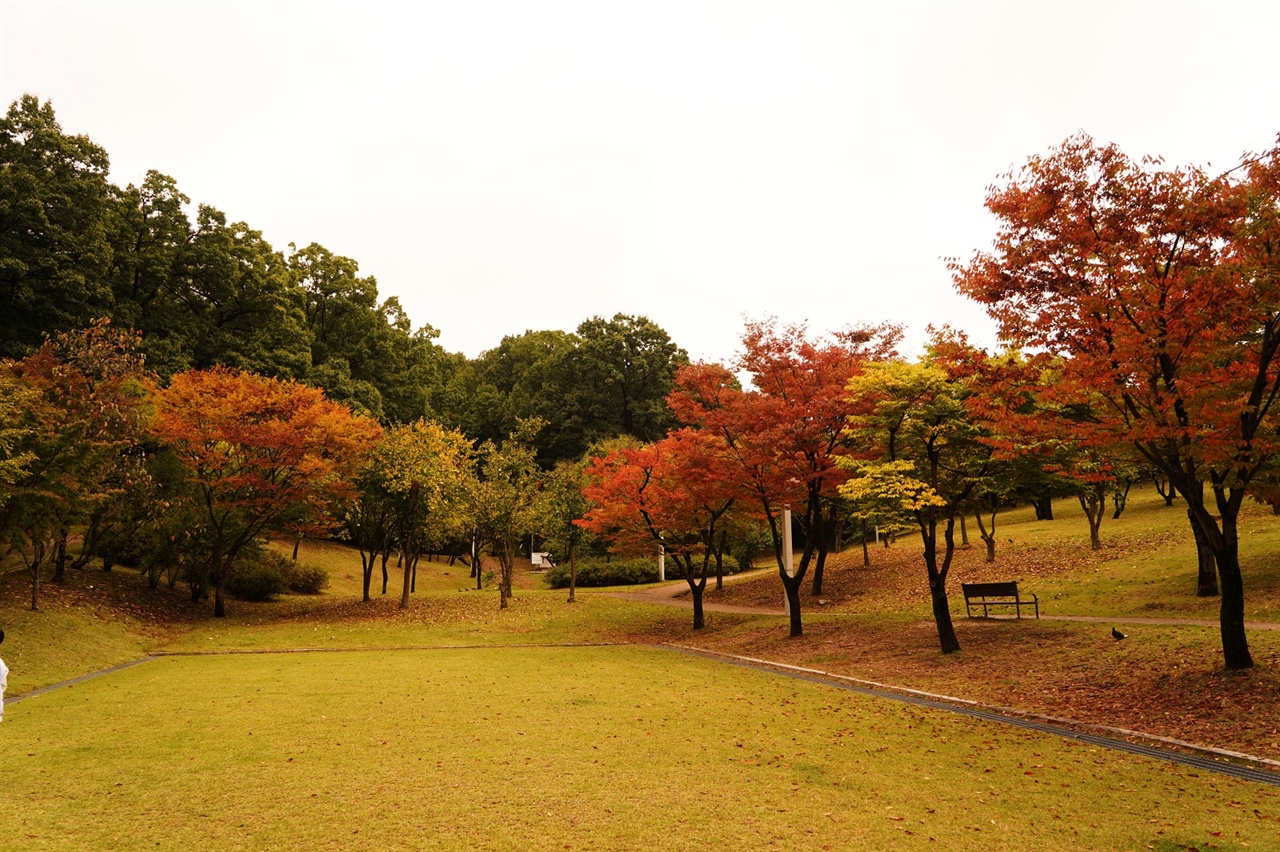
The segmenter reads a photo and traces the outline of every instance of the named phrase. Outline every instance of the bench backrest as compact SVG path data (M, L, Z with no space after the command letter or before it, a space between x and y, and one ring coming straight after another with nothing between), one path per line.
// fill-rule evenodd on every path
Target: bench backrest
M1018 594L1016 581L1009 582L973 583L962 583L964 597L1014 596Z

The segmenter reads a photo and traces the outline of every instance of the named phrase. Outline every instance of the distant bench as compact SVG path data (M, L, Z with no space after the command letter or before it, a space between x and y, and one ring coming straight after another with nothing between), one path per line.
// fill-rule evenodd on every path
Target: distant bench
M973 609L978 606L982 606L982 617L988 617L988 608L1001 606L1014 607L1017 613L1017 617L1021 618L1021 606L1034 607L1035 615L1039 619L1038 604L1038 597L1032 593L1029 600L1020 596L1016 580L1013 582L975 583L962 583L962 589L965 599L968 618L973 616Z

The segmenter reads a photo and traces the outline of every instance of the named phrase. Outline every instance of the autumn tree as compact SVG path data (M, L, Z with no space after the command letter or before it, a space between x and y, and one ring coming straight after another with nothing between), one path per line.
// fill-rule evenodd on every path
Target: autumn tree
M32 578L31 609L36 609L44 570L52 561L55 580L61 580L68 560L68 539L71 528L86 521L119 491L130 465L127 452L143 440L144 379L136 336L113 328L103 319L83 331L60 334L24 360L3 362L7 382L17 389L16 431L10 431L10 457L23 463L11 466L7 498L0 507L0 535L20 554Z
M441 540L459 525L468 474L472 465L470 444L462 434L431 421L420 420L406 426L394 427L385 434L373 452L369 468L361 479L364 489L355 510L364 514L362 520L371 525L388 524L400 553L403 581L400 608L407 608L419 558L433 540ZM375 526L361 531L370 552L386 532ZM372 571L372 552L364 571Z
M185 466L188 478L198 493L202 524L210 547L208 569L215 588L215 617L225 617L225 583L233 559L291 511L321 495L348 493L363 450L375 441L380 431L377 424L324 397L321 391L300 384L222 368L177 373L167 387L155 390L152 432Z
M1247 160L1232 172L1214 177L1197 168L1168 168L1156 159L1132 160L1117 148L1079 134L990 189L986 205L1001 221L993 249L951 266L959 290L986 305L1007 340L1060 360L1062 379L1044 392L1065 406L1099 398L1095 419L1076 423L1072 437L1087 445L1125 440L1172 481L1214 554L1221 590L1220 627L1225 667L1239 670L1253 665L1244 629L1244 591L1239 565L1237 517L1250 484L1278 449L1272 408L1280 387L1280 250L1280 148Z
M754 505L769 528L790 614L790 634L802 635L799 591L810 565L815 566L814 594L821 594L821 580L838 505L831 501L847 474L836 465L836 458L847 451L842 431L850 410L844 387L867 363L890 356L901 334L893 325L849 328L824 339L811 339L804 325L781 326L772 320L748 323L742 340L744 352L734 365L751 377L752 389L743 390L733 374L723 366L700 364L680 370L669 402L680 421L721 437L731 460L732 481L745 501ZM788 505L805 538L798 566L784 565L782 522Z
M954 530L957 514L990 474L992 450L981 429L966 412L964 401L970 390L964 380L951 375L938 363L927 359L917 363L885 362L870 364L848 384L848 394L856 413L849 417L847 435L863 450L859 458L843 462L856 473L840 490L852 500L894 500L914 517L921 539L933 613L943 654L960 650L951 617L946 584L955 549Z
M678 567L690 590L693 603L693 629L702 629L705 624L703 596L712 563L723 550L722 527L739 491L733 484L731 462L722 438L709 431L684 428L653 444L621 448L591 462L587 471L588 484L583 493L595 504L582 522L583 527L611 541L621 552L652 553L660 546Z

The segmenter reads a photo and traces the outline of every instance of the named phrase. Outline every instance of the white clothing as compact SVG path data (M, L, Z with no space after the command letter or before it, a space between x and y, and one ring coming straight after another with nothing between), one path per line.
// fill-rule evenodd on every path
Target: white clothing
M3 705L4 693L7 687L7 682L8 668L2 659L0 659L0 721L3 721Z

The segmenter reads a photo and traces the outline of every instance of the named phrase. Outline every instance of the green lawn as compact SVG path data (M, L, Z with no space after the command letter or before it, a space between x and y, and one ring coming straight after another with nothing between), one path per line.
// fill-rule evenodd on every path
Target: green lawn
M640 648L500 648L169 657L12 704L0 729L0 835L11 848L225 849L318 848L674 849L769 848L1087 849L1280 848L1280 799L1274 788L1226 779L1041 735L908 706L671 652Z

